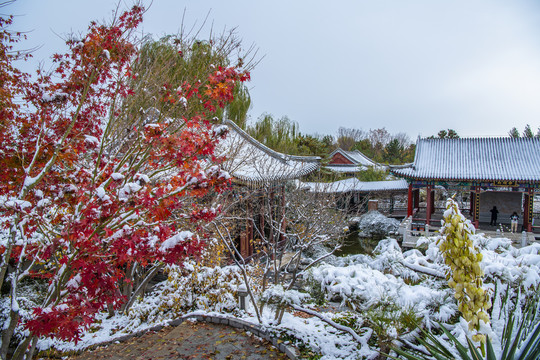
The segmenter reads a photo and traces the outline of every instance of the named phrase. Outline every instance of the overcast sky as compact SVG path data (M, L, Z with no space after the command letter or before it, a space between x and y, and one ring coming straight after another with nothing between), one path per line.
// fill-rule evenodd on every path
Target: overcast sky
M143 31L158 36L177 32L185 9L185 24L201 23L208 13L216 29L236 27L246 46L255 43L264 58L252 73L252 80L249 84L253 105L249 115L253 121L266 112L278 118L285 115L298 122L303 133L335 134L339 126L366 130L383 127L392 133L405 132L414 140L418 135L429 136L441 129L453 128L462 136L505 136L514 125L521 131L529 123L536 132L540 124L540 1L457 0L451 1L415 0L367 0L333 1L301 0L246 1L222 0L205 1L155 0L145 16ZM48 61L50 53L64 51L63 41L57 36L85 30L90 20L108 18L117 1L109 0L19 0L1 11L18 15L15 21L15 30L32 30L26 47L43 46L34 55L34 61Z

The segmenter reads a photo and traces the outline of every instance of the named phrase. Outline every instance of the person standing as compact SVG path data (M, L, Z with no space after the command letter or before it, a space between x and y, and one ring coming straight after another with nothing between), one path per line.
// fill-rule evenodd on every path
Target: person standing
M497 220L497 217L499 212L496 207L497 206L492 206L494 207L490 210L491 214L491 218L490 225L498 225L496 224Z
M519 218L518 214L515 212L514 211L510 218L511 220L511 231L512 233L517 232L517 229Z

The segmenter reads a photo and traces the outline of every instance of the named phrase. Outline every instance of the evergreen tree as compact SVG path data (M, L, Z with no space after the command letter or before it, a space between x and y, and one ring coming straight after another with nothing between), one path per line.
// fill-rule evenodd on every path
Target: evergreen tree
M385 147L384 154L384 159L389 163L401 163L402 159L404 155L404 147L400 144L398 139L395 138L389 142Z
M361 181L381 181L385 180L388 175L388 171L376 169L372 167L369 167L368 169L359 173L358 172L357 178Z
M459 137L459 136L456 131L452 129L448 129L447 138L454 139L460 138Z
M508 133L511 138L519 138L520 136L519 132L516 127L514 127L508 132L510 133Z
M459 136L457 132L455 130L451 129L446 129L448 130L442 129L444 130L441 130L437 133L437 138L446 139L455 139L459 138ZM434 136L430 136L429 139L435 139L436 137Z
M448 134L448 132L447 131L443 129L444 130L440 130L437 135L440 138L446 138Z
M534 134L529 124L527 124L524 129L523 133L523 137L526 138L534 138Z

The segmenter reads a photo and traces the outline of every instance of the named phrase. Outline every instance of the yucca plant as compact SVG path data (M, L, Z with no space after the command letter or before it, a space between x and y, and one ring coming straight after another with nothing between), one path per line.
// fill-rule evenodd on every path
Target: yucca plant
M439 360L460 358L466 360L540 360L540 325L539 320L540 310L539 306L540 296L535 289L524 289L519 286L513 290L508 283L505 294L500 298L500 309L504 308L504 317L505 325L500 338L500 349L498 342L495 350L491 339L485 334L480 333L480 320L490 325L488 311L492 306L490 293L483 290L483 272L480 266L482 255L474 245L470 235L475 232L469 221L462 215L454 199L448 199L443 225L440 231L443 235L439 241L439 247L450 270L447 275L448 285L455 290L455 295L462 318L468 322L468 328L473 334L471 338L467 337L466 344L461 342L441 324L439 325L449 342L443 341L431 332L421 327L417 342L423 346L423 350L393 349L401 359L435 359ZM495 283L495 296L501 295L496 291L499 283ZM528 295L522 296L521 290L526 290ZM501 320L502 311L499 315L497 320ZM516 330L516 322L520 324ZM524 303L519 299L524 299Z
M486 347L486 355L484 356L480 353L471 340L467 338L467 345L463 344L442 325L441 328L459 354L460 359L465 360L540 360L540 323L537 324L534 330L519 350L520 341L524 327L525 321L522 322L515 337L512 337L514 331L512 331L514 319L509 320L507 330L503 339L505 345L502 352L499 357L495 352L492 345L491 340L487 336ZM431 333L421 328L422 337L416 338L425 348L429 353L429 355L414 353L408 350L395 348L393 349L402 359L417 360L431 359L444 360L456 359L455 352L453 352L436 337ZM398 357L389 356L394 359L401 359Z
M439 322L439 326L450 342L444 343L431 332L418 325L420 332L416 339L418 343L424 347L428 354L403 348L392 348L399 357L388 356L394 359L406 359L410 360L431 359L443 360L459 358L463 360L540 360L540 322L538 318L540 314L540 295L535 293L525 301L522 307L523 311L520 316L519 327L515 329L516 321L515 310L520 305L519 294L511 300L510 291L510 285L501 297L501 306L505 306L510 299L513 303L506 308L507 319L501 335L501 349L496 354L490 338L486 337L485 355L480 352L471 339L467 338L467 344L463 343L458 339Z

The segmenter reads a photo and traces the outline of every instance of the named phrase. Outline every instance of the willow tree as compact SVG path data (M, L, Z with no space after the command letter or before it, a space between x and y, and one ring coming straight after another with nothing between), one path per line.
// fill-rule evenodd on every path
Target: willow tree
M187 96L181 97L180 102L172 101L180 94L191 94L195 89L191 84L203 82L208 71L219 71L231 66L240 67L249 71L256 65L256 51L253 46L244 51L240 40L236 35L234 29L217 35L212 35L206 40L200 40L195 37L182 33L163 37L157 41L148 36L142 43L139 55L132 65L132 86L134 93L123 105L125 110L133 114L132 119L140 119L140 112L155 111L155 115L166 113L173 119L189 119L195 114L206 114L205 105L194 98ZM251 101L247 87L242 84L236 84L231 96L223 108L217 108L214 117L218 119L226 117L236 122L240 126L244 128ZM139 124L133 120L124 124L118 133L123 136Z
M296 145L296 140L300 135L298 124L285 116L277 120L275 120L271 114L264 114L258 119L259 120L247 129L249 134L262 143L274 150L286 153L295 153Z

